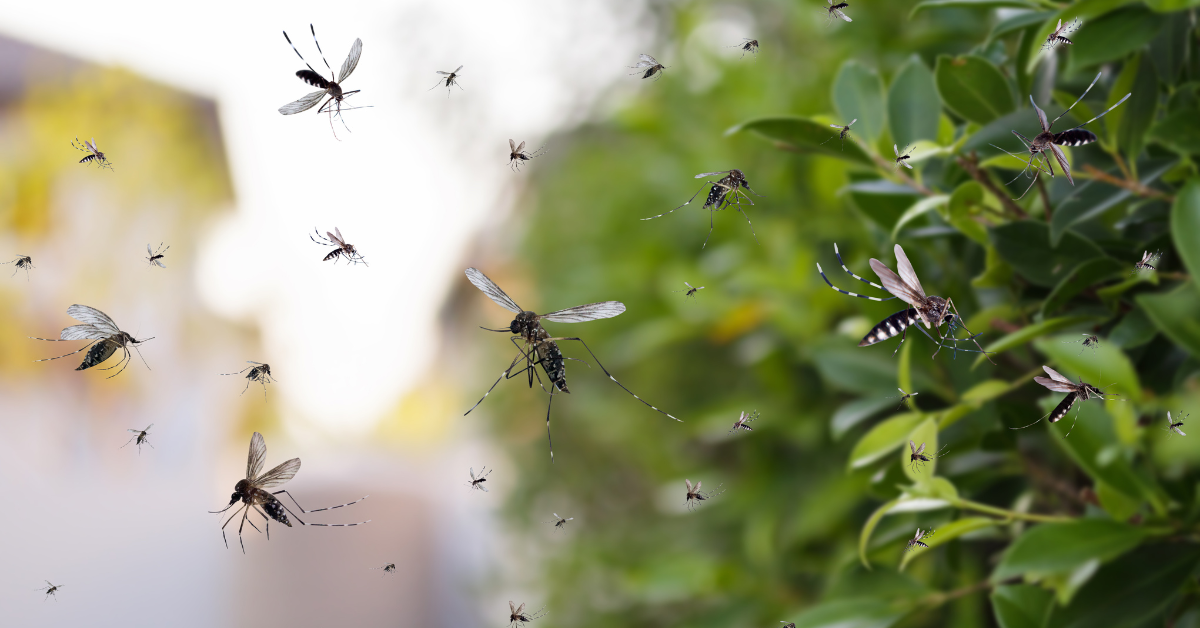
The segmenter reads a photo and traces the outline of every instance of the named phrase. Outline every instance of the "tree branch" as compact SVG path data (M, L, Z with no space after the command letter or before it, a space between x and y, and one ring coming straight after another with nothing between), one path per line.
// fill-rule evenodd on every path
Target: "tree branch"
M1020 219L1028 219L1028 214L992 182L988 174L978 167L978 156L973 150L970 157L958 156L955 161L974 179L982 185L999 200L1003 207L1010 213Z
M1093 180L1097 180L1128 190L1139 197L1148 198L1155 198L1170 202L1174 201L1175 197L1149 187L1144 185L1138 181L1130 179L1120 179L1098 169L1090 164L1085 164L1083 168Z

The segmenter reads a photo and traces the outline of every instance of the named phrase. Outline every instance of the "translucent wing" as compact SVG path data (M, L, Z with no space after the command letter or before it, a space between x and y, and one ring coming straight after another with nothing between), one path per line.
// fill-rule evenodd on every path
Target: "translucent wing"
M516 609L514 603L510 600L509 603L511 613L516 614Z
M351 48L348 56L342 65L339 71L337 82L340 83L350 76L355 69L359 61L362 50L362 44L361 39L356 39Z
M523 603L514 611L518 614L522 614L524 607L525 609L525 603Z
M915 289L923 298L925 294L918 278L911 264L901 246L896 243L894 250L897 260L898 270L901 277L908 285Z
M640 54L639 57L642 61L651 65L659 65L655 58L647 54Z
M689 494L693 492L693 489L689 479L685 479L685 484L687 488L687 491Z
M95 141L93 137L90 142L88 144L90 149L94 152L99 152Z
M843 128L841 125L831 124L833 125L829 125L833 128L837 128L839 129Z
M246 479L252 479L256 477L261 470L265 460L266 450L265 441L260 433L254 431L251 441L249 450L246 475Z
M164 263L160 260L153 260L153 263L160 267L165 269L166 267Z
M857 122L857 119L853 119L852 122L845 126L849 127L853 125L853 124Z
M1043 368L1054 380L1065 383L1073 385L1075 384L1072 381L1048 366L1043 366Z
M910 446L910 451L914 456L917 452L915 444L911 439L909 442Z
M731 171L721 171L705 173L698 174L693 177L697 179L710 176L723 175L727 174Z
M869 262L872 268L879 277L885 289L902 300L911 305L917 302L922 297L913 291L892 271L883 263L872 258Z
M1074 391L1074 386L1061 383L1048 378L1039 376L1034 378L1035 382L1053 391L1062 392L1070 392Z
M437 71L435 72L441 75L448 76L452 73L441 71Z
M339 229L335 226L335 231L337 239L340 243L345 244L344 239Z
M526 143L527 142L523 141L516 147L516 152L521 152L526 144Z
M911 165L906 161L902 162L901 162L903 166L909 169L914 169L912 165Z
M702 483L702 481L698 481L694 487L697 492L700 490Z
M479 270L474 268L468 268L465 272L467 278L497 304L513 313L519 313L523 311L509 296Z
M301 465L300 458L293 458L282 463L266 473L262 476L251 481L257 486L261 488L269 488L283 484L292 478L298 471Z
M898 147L895 143L893 146L894 153L897 159L901 156L898 150Z
M1186 435L1179 427L1175 427L1173 428L1172 428L1175 432L1182 436L1186 436Z
M1061 17L1058 21L1056 29L1053 34L1055 35L1059 34L1062 30L1062 22Z
M88 306L76 304L68 307L67 314L81 322L89 324L102 331L110 335L117 335L121 333L114 321L102 312Z
M75 325L64 328L60 334L60 340L100 340L109 338L112 335L91 325Z
M309 94L297 100L280 107L278 111L284 115L293 115L307 110L317 105L320 101L327 93L327 91L317 91Z
M565 323L584 322L594 320L614 317L624 312L626 308L623 303L615 301L606 301L573 307L541 315L539 318L555 322Z
M1070 165L1061 149L1057 145L1051 144L1050 147L1053 154L1060 167L1066 176L1069 182L1073 185L1073 180L1071 173Z
M473 470L473 468L470 468L470 475L472 479L472 480L476 479L476 476Z
M147 251L149 255L153 256L153 252L152 252L150 244L147 244Z
M691 284L685 281L685 285L690 289L692 288Z
M1030 97L1030 101L1038 116L1042 131L1049 131L1050 127L1050 124L1044 111L1039 108L1034 101L1031 94Z
M917 449L916 454L922 454L926 447L926 443L923 442L921 446Z
M453 74L457 74L463 69L464 65L460 65L453 73Z
M510 152L516 152L515 144L514 140L510 139L509 141L510 147Z
M834 10L835 15L841 19L847 22L852 22L851 18L839 10Z

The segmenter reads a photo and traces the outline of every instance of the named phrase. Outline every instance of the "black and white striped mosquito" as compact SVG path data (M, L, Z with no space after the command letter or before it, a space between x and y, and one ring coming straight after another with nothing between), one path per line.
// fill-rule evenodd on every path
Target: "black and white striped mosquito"
M1156 266L1158 263L1162 255L1161 251L1144 251L1141 260L1134 265L1134 273L1147 270L1157 270Z
M544 154L545 145L530 153L525 152L524 149L526 142L522 141L519 145L515 145L514 140L509 139L510 149L510 166L514 171L519 170L520 165L525 161L528 161Z
M530 389L536 376L540 387L546 390L535 368L540 365L552 384L549 394L546 421L551 460L553 461L552 440L550 436L550 412L553 399L558 392L569 393L565 376L565 363L566 359L557 343L568 340L580 342L607 376L630 395L652 409L675 420L679 419L659 409L635 394L612 376L580 337L552 337L541 325L541 321L564 323L576 323L615 317L625 311L625 305L616 301L598 302L543 314L525 311L478 269L469 268L464 272L469 280L499 306L517 315L507 329L480 328L490 331L513 334L510 340L518 349L518 354L484 395L464 416L478 407L501 381L526 372ZM517 372L512 371L522 362L525 366ZM523 345L516 344L518 339L523 340Z
M464 66L460 65L457 69L451 72L436 71L436 73L446 78L441 79L432 87L426 91L430 91L444 84L447 88L449 97L451 89L448 89L452 86L459 86L460 90L463 90L457 81L458 74Z
M153 449L153 445L148 442L148 431L152 428L153 424L151 424L143 430L129 429L127 431L136 434L126 444L121 447L121 449L136 441L136 446L138 447L139 455L140 457L140 448L143 444L150 445Z
M18 258L11 261L3 263L4 265L11 264L15 264L13 276L20 270L23 269L27 271L27 282L28 280L28 270L33 268L31 257L26 255L20 255Z
M642 79L647 79L657 74L660 79L663 72L667 67L658 62L654 57L646 54L639 54L640 61L634 66L629 66L634 69L639 71L630 75L643 74ZM645 69L643 73L641 69Z
M913 169L913 166L908 161L911 157L912 145L906 147L905 151L899 151L898 147L895 143L893 147L896 158L895 159L896 166L894 166L894 170L898 169L898 167L902 165L909 169Z
M513 604L515 603L509 600L510 612L510 626L519 626L522 624L531 622L541 617L545 614L545 608L544 606L536 612L526 613L524 611L526 605L523 603L518 607Z
M744 411L741 411L739 416L729 431L731 433L738 430L752 431L753 429L747 424L750 422L759 419L759 412L748 413Z
M1042 50L1052 49L1059 44L1071 45L1074 43L1064 35L1077 30L1081 22L1080 18L1076 18L1064 27L1061 17L1054 31L1048 35L1046 42L1043 46Z
M147 249L148 255L147 259L150 265L156 265L161 268L166 268L165 264L160 260L165 257L165 252L170 248L169 244L164 250L161 242L157 250L152 250L150 244L147 244Z
M247 383L242 394L244 394L252 382L258 382L262 385L264 394L264 399L266 399L266 392L265 387L266 383L273 383L274 381L271 376L271 370L269 364L251 361L246 362L256 366L247 367L238 372L221 374L224 375L239 375L244 372L249 371L245 376Z
M546 522L544 523L549 523L554 524L556 528L560 529L564 529L567 522L572 520L575 518L564 518L560 516L555 513L553 513L555 520Z
M924 466L923 465L941 456L948 444L943 446L936 454L925 454L926 443L923 442L919 447L910 439L910 468L915 472Z
M697 291L705 288L704 286L694 287L689 283L685 281L685 286L688 287L684 290L677 290L672 292L686 292L685 297L693 297Z
M755 39L743 38L743 42L733 46L727 46L738 48L743 51L742 58L748 52L755 56L759 49L759 42Z
M688 510L694 510L696 504L705 500L711 499L723 493L725 491L713 492L701 492L702 481L698 481L693 488L689 479L685 479L685 483L687 490L685 504Z
M229 505L219 511L208 511L212 514L224 513L240 500L244 504L222 525L222 535L228 549L225 527L241 513L241 521L238 530L242 550L245 554L242 532L246 521L258 532L257 526L249 518L252 509L263 516L266 523L266 534L269 541L269 523L272 519L292 528L289 513L299 524L323 527L350 527L363 524L369 521L347 524L331 524L305 523L274 496L285 492L301 512L306 514L340 508L358 503L366 497L341 505L311 510L304 510L287 490L271 492L266 490L286 483L297 473L301 465L299 457L287 460L266 473L262 473L266 452L265 441L260 433L254 432L250 445L245 479L237 481Z
M58 589L63 587L65 585L55 585L46 580L48 586L37 589L37 591L44 592L46 595L44 601L48 600L49 597L54 596L57 602L56 593Z
M918 393L920 392L906 393L902 388L896 389L902 394L898 397L899 401L897 407L897 409L902 406L906 401L915 396L920 394ZM890 397L893 398L898 398L896 397Z
M835 253L843 270L860 281L895 295L886 299L857 294L837 288L826 277L819 263L817 265L819 273L830 288L845 295L880 302L898 298L914 307L890 315L873 328L859 343L860 347L870 346L900 334L901 340L893 354L894 356L906 338L907 328L913 327L934 341L939 346L933 355L937 355L941 348L950 348L954 351L976 352L988 355L974 338L979 334L973 334L965 327L952 301L938 296L926 296L912 266L899 243L894 247L899 275L892 271L883 263L875 259L870 259L870 264L883 283L882 287L855 274L846 267L835 242ZM957 343L971 340L979 350L959 349ZM956 327L960 327L970 334L967 338L957 338L952 335ZM927 330L933 328L939 336L935 339ZM947 333L943 334L940 327L947 324ZM946 341L954 343L953 347L945 346ZM925 325L924 330L918 323Z
M314 228L315 238L310 234L310 239L315 243L322 246L331 246L336 247L324 257L322 261L334 260L335 264L339 258L344 258L350 263L361 263L367 265L362 255L356 250L355 246L346 242L339 230L336 226L334 232L326 232L326 237L320 235L316 228ZM317 240L319 237L323 242Z
M311 23L310 28L317 48L325 64L331 73L331 79L326 79L312 68L299 52L284 30L285 39L309 69L296 71L296 76L306 83L320 89L279 108L279 112L284 115L292 115L311 109L327 96L330 98L318 109L318 113L329 113L331 129L333 131L332 118L336 116L342 121L345 128L349 131L341 114L343 110L350 110L364 107L341 107L345 99L361 90L344 91L341 85L355 69L361 56L362 48L361 38L355 40L346 59L335 77L331 68L325 59L315 36L315 29ZM333 132L336 140L336 131Z
M98 166L112 170L112 164L106 157L105 153L98 149L94 137L89 141L84 141L80 142L78 138L71 145L79 150L88 154L78 162L81 163L87 163L95 161Z
M831 137L820 144L822 145L830 141L836 137L840 137L843 152L844 150L844 140L849 133L853 124L857 122L857 119L853 119L852 122L843 126L834 124L829 126L836 129L840 129L840 132L837 136Z
M847 22L852 22L852 19L845 14L841 9L847 8L849 6L848 2L839 2L835 4L834 0L827 0L829 5L826 9L828 16L826 22L826 26L833 22L835 18L841 19Z
M380 567L373 568L373 570L382 570L385 575L390 574L394 574L396 570L396 567L395 563L390 563Z
M470 470L471 479L468 485L473 489L488 492L488 489L484 486L484 482L486 482L486 477L492 472L487 470L486 466L482 467L479 475L477 476L472 467Z
M1167 411L1167 427L1165 428L1169 435L1177 434L1181 436L1186 436L1186 434L1180 429L1188 415L1181 413L1177 421L1172 418L1170 411Z
M934 534L935 530L931 529L924 531L918 528L913 538L907 542L905 551L909 551L916 547L928 548L929 547L924 541Z
M35 361L45 361L58 359L88 350L83 362L75 370L85 370L96 366L106 361L119 349L124 355L118 364L100 370L107 370L121 366L120 370L107 378L114 377L122 372L131 360L130 348L137 350L136 345L154 338L138 340L126 332L121 331L112 319L99 310L83 305L76 304L68 307L67 314L84 324L67 327L60 332L60 339L30 338L46 341L58 341L91 340L84 348L59 356Z
M1097 335L1082 333L1083 338L1079 340L1068 341L1064 341L1064 343L1074 344L1075 343L1081 343L1081 349L1078 355L1082 354L1087 348L1092 348L1094 353L1099 344L1099 339Z
M741 201L743 197L750 205L754 205L753 201L742 189L748 190L756 196L762 197L751 189L744 174L738 169L697 174L696 179L720 175L725 175L716 181L707 180L695 194L687 202L665 213L650 217L641 220L652 220L669 214L674 211L690 204L703 189L706 184L711 186L702 209L710 209L710 231L701 247L705 248L713 230L713 222L712 213L725 209L734 204L747 220L757 244L757 238L750 220L742 208Z
M1083 382L1081 378L1078 383L1073 382L1045 364L1042 369L1051 377L1035 377L1034 381L1052 391L1068 393L1056 407L1047 415L1050 423L1055 423L1063 418L1077 401L1085 401L1093 398L1106 399L1105 395L1119 396L1114 393L1106 393L1093 385ZM1033 423L1019 428L1008 428L1011 429L1024 429L1036 424L1046 417L1042 417ZM1078 408L1076 417L1064 438L1068 436L1078 419Z

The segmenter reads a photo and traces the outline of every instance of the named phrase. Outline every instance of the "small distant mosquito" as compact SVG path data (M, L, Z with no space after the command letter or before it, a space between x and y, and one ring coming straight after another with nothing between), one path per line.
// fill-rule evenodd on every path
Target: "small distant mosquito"
M759 418L759 412L755 411L752 413L748 413L742 410L739 417L735 422L729 432L731 433L737 430L753 431L753 428L746 424Z
M164 250L162 247L162 242L157 250L151 250L150 244L147 245L148 259L150 265L156 265L164 269L167 267L160 260L165 257L165 252L170 248L169 244Z
M135 442L140 454L140 448L143 444L150 445L153 449L153 445L148 442L148 431L152 428L153 424L151 424L143 430L129 429L127 431L136 434L126 444L121 447L122 449L129 444Z
M484 492L489 492L483 483L486 482L486 477L492 472L487 470L486 466L482 467L479 475L477 476L472 467L470 470L471 480L469 484L473 489L480 490Z
M33 268L31 257L26 255L20 255L17 259L3 263L4 265L11 264L15 264L13 276L21 269L25 269L27 273L27 282L28 280L28 270Z
M1180 413L1181 415L1177 421L1172 419L1170 411L1167 411L1167 420L1168 426L1166 429L1169 434L1177 434L1181 436L1186 436L1186 434L1180 429L1188 415Z
M705 248L713 230L713 222L712 213L735 205L747 220L757 244L757 238L750 220L742 208L740 200L744 197L750 205L754 205L753 201L742 189L748 190L757 196L762 197L751 189L742 171L737 169L697 174L695 179L719 175L726 175L716 181L706 181L696 193L685 203L665 213L650 217L641 220L652 220L669 214L674 211L690 204L703 189L705 184L711 186L702 209L710 209L710 230L702 247Z
M523 150L525 146L526 142L522 141L519 145L515 145L514 140L509 139L510 149L510 167L514 170L518 170L522 162L534 159L544 153L545 146L544 145L531 153L527 153Z
M686 506L690 510L694 510L695 506L698 502L713 498L725 491L715 492L701 492L702 481L698 481L694 487L692 485L689 479L685 479L687 490L685 501Z
M910 467L914 472L925 464L941 456L948 444L943 446L941 450L936 454L925 454L926 443L923 442L918 448L914 442L910 439Z
M545 614L545 606L537 611L529 614L524 614L525 604L523 603L518 607L513 604L515 603L509 600L510 612L510 626L518 626L522 624L531 622L541 617Z
M919 395L919 392L907 393L901 388L896 389L901 393L898 404L897 408L901 407L904 403L906 401L912 397Z
M743 38L743 42L739 44L730 47L740 48L743 52L742 58L744 58L744 54L748 52L755 56L759 49L759 42L755 39Z
M1107 393L1092 385L1084 382L1080 379L1077 384L1048 366L1043 366L1044 371L1051 377L1047 378L1039 376L1034 378L1035 382L1053 391L1069 393L1049 414L1049 422L1054 423L1064 418L1076 401L1085 401L1093 398L1106 399L1105 395L1119 396L1114 393ZM1071 428L1064 434L1064 438L1069 435L1078 419L1078 410ZM1011 429L1024 429L1039 423L1042 419L1021 428L1008 428Z
M436 73L445 77L444 79L440 79L436 84L427 91L430 91L444 84L448 90L448 98L450 94L449 86L459 86L461 91L462 89L457 80L458 74L464 66L460 65L457 69L451 72L436 71Z
M561 529L565 529L565 524L569 521L573 520L575 518L566 518L560 517L557 513L553 513L555 520L544 523L553 523L555 527Z
M395 563L390 563L381 567L373 568L373 570L382 570L386 574L394 574L396 570L396 566Z
M923 542L921 542L933 535L935 531L932 529L924 531L918 528L914 537L908 541L905 550L908 551L916 547L928 548L928 545Z
M844 150L844 140L849 133L853 124L857 122L857 119L853 119L852 122L843 126L834 124L829 126L833 128L840 129L839 135L833 137L840 137L843 152ZM835 138L831 137L820 144L822 145Z
M108 359L119 349L124 352L119 364L100 370L108 370L120 365L121 369L107 378L114 377L122 372L131 360L130 348L137 350L136 346L153 338L138 340L126 332L121 331L112 319L99 310L83 305L76 304L68 307L67 314L84 324L70 326L63 329L60 334L60 339L29 338L48 341L92 340L81 349L64 355L35 361L45 361L59 359L89 349L82 363L75 370L84 370L99 365Z
M56 591L66 585L55 585L46 580L48 586L39 588L37 591L45 592L46 596L44 601L51 596L55 596L57 602Z
M106 157L105 153L98 150L94 137L89 141L80 142L77 137L72 146L79 150L89 154L81 159L79 163L88 163L94 161L101 167L112 170L112 164Z
M252 361L247 361L247 363L257 366L247 367L238 372L221 374L224 375L238 375L249 370L245 377L248 381L243 391L243 396L251 382L259 381L263 388L265 400L266 396L265 384L275 382L271 377L271 372L269 364Z
M266 451L265 441L260 433L254 432L250 445L245 479L237 481L229 505L219 511L208 511L212 514L224 513L240 500L244 504L222 525L222 535L228 549L225 527L240 514L242 515L238 531L242 549L245 554L242 532L246 521L257 531L257 527L249 517L252 509L264 517L269 541L269 523L272 519L292 528L288 513L302 525L325 527L349 527L363 524L370 521L347 524L331 524L305 523L274 496L285 492L301 512L305 514L335 509L355 504L367 497L341 505L311 510L304 510L287 490L271 492L266 490L286 483L297 473L301 465L299 457L288 460L262 474Z
M310 234L310 239L319 245L324 246L334 246L335 248L326 255L322 261L334 260L335 264L340 257L344 257L348 262L356 264L360 262L367 265L364 258L356 249L354 245L346 243L339 229L335 226L335 232L326 232L327 238L320 235L315 227L314 232L324 243L320 242Z
M631 74L635 75L641 73L642 68L646 68L641 79L646 79L656 75L661 79L662 72L667 67L658 62L654 57L646 54L639 54L640 61L634 66L630 67L639 71Z
M782 628L795 628L795 624L792 622L786 622L780 619L780 623L784 623L785 624Z
M1070 22L1064 27L1061 18L1058 21L1057 27L1047 38L1046 42L1043 46L1043 50L1052 49L1059 44L1071 45L1074 43L1064 35L1074 32L1079 26L1081 21L1079 17Z
M1144 251L1143 255L1140 261L1135 264L1135 273L1144 270L1157 270L1156 265L1161 257L1162 256L1161 251L1156 251L1152 252L1148 251Z
M836 17L847 22L852 22L851 18L844 14L841 10L849 6L848 2L839 2L835 4L834 0L827 0L830 6L826 8L828 15L826 22L827 27Z
M894 170L898 168L901 165L909 169L913 169L913 166L908 161L911 157L911 153L912 145L908 146L903 152L899 151L897 145L894 144L893 148L896 156Z
M349 131L341 114L343 110L342 103L345 99L362 90L343 91L341 85L355 69L361 56L362 48L361 39L355 39L348 56L340 68L335 81L333 71L325 59L315 36L315 29L311 23L310 28L317 48L331 74L331 79L325 79L309 65L284 31L285 38L309 69L297 71L296 74L302 81L320 89L279 108L279 112L284 115L293 115L310 109L318 104L326 95L330 98L318 109L318 113L329 113L331 129L333 131L332 118L336 116L342 121L345 128ZM363 107L348 107L344 110L358 109ZM336 131L333 132L336 140Z
M704 286L698 287L694 287L689 283L685 281L686 290L677 290L672 292L686 292L685 297L693 297L697 291L705 288Z
M1083 333L1084 338L1080 340L1064 341L1064 343L1081 343L1082 347L1078 355L1082 354L1082 352L1088 348L1092 348L1094 353L1099 344L1099 338L1095 335Z

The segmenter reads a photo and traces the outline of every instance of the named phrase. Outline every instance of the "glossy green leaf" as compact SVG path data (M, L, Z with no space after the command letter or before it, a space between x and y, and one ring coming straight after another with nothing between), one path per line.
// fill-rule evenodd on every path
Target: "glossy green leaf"
M1165 82L1174 84L1177 79L1186 59L1186 53L1188 46L1188 34L1192 26L1189 19L1167 19L1164 24L1160 33L1150 42L1150 52L1149 56L1154 65L1158 78Z
M964 119L983 125L1015 110L1014 98L1008 82L1000 71L986 59L972 55L953 57L941 54L937 59L934 73L939 94L943 102L952 111Z
M1141 548L1102 567L1080 590L1068 606L1053 608L1047 625L1056 628L1092 628L1098 626L1117 628L1143 626L1145 621L1163 611L1187 582L1200 561L1200 548L1187 543L1164 543Z
M894 405L894 400L883 397L868 397L847 402L837 409L830 421L830 429L832 438L837 442L846 432L885 408Z
M904 213L919 197L919 193L912 188L884 180L870 180L852 184L846 188L855 206L882 228L890 232Z
M990 379L979 383L968 390L962 395L961 399L963 403L971 404L977 408L988 401L1008 392L1012 388L1012 384L1002 380Z
M1123 349L1127 349L1143 345L1153 339L1158 334L1158 329L1141 308L1136 308L1126 314L1110 332L1106 340Z
M906 445L908 434L922 421L924 414L917 412L910 412L897 415L883 421L873 427L855 446L850 455L849 468L854 469L869 465L892 452L902 445Z
M1171 208L1170 222L1172 240L1184 266L1195 281L1200 277L1200 178L1192 178L1176 195L1176 199Z
M1116 260L1106 257L1089 260L1078 266L1059 282L1043 302L1041 313L1043 317L1054 314L1057 310L1065 305L1070 299L1099 282L1117 276L1124 275L1127 267Z
M896 239L901 229L910 222L929 212L944 206L948 203L950 197L947 195L936 195L923 198L915 203L905 211L897 221L892 231L892 240Z
M995 618L1001 628L1045 628L1045 621L1050 609L1053 596L1047 589L1031 585L1018 584L1014 585L1000 585L995 587L990 597Z
M1105 563L1139 545L1145 537L1144 529L1105 519L1082 519L1068 523L1043 523L1032 528L1020 536L1009 546L991 577L992 582L999 582L1012 577L1029 574L1035 577L1056 573L1070 572L1093 558Z
M888 514L894 506L900 502L902 498L897 498L884 503L872 513L865 523L860 532L860 536L858 546L858 551L861 563L870 570L870 565L867 555L867 551L870 539L875 529L884 516Z
M1038 4L1025 0L924 0L913 8L909 15L909 20L922 11L943 8L968 8L982 9L1005 8L1027 8L1032 9L1041 8Z
M1200 6L1200 0L1145 0L1145 4L1154 11L1166 13L1181 11L1194 7Z
M939 527L935 530L935 534L924 541L930 547L926 548L915 547L911 550L904 552L898 569L903 571L907 564L915 558L957 538L970 533L998 525L998 520L985 517L967 517L950 522Z
M999 353L1017 346L1021 346L1037 338L1060 331L1067 328L1095 320L1095 317L1086 315L1076 315L1049 319L1029 325L1007 335L985 346L985 351ZM984 356L980 355L976 360L976 365L984 361Z
M991 241L1002 258L1030 282L1045 287L1054 287L1077 266L1089 260L1104 256L1104 252L1093 242L1068 231L1056 246L1051 246L1048 227L1042 222L1022 221L999 226L989 230Z
M1141 6L1133 6L1105 14L1085 24L1080 30L1080 36L1073 37L1074 45L1070 46L1068 72L1073 73L1124 57L1148 44L1160 32L1164 17Z
M1048 19L1056 13L1052 11L1026 11L1024 12L1019 12L997 22L989 35L988 40L992 42L1009 33L1021 30L1030 26L1042 24Z
M873 166L873 161L856 142L847 141L843 144L837 138L840 132L827 124L807 118L791 116L761 118L745 122L728 129L725 134L728 135L744 131L750 131L774 142L777 148L797 152L814 153L837 158L861 165Z
M886 628L893 625L909 612L907 608L873 598L866 597L835 600L817 604L796 617L794 621L796 628Z
M1157 512L1162 512L1163 502L1161 495L1132 467L1126 457L1119 455L1122 447L1116 432L1113 416L1106 410L1106 406L1113 405L1128 407L1129 402L1120 400L1102 401L1096 399L1076 403L1066 418L1049 426L1047 430L1052 442L1070 457L1078 467L1097 482L1103 482L1129 499L1147 502ZM1062 399L1063 393L1047 393L1041 404L1044 417ZM1073 371L1067 371L1062 374L1078 379L1078 374ZM1099 386L1094 375L1083 379Z
M1154 123L1147 135L1147 139L1162 145L1182 155L1193 155L1200 154L1200 108L1187 108L1174 111Z
M935 140L937 136L941 106L933 74L924 65L918 55L913 55L898 71L888 91L887 105L889 126L894 143L904 147L918 140Z
M1117 143L1125 155L1139 155L1144 144L1146 134L1155 119L1158 102L1158 82L1154 67L1147 54L1139 54L1126 63L1109 99L1109 105L1114 104L1127 93L1132 95L1117 109L1125 109L1117 127ZM1130 82L1123 80L1125 73L1135 73L1128 91L1124 86Z
M875 70L867 68L852 59L842 63L832 87L832 99L843 124L858 119L851 132L859 132L871 142L878 139L884 128L885 118L884 89L882 80Z
M1068 196L1057 204L1051 222L1051 243L1057 245L1066 231L1072 227L1102 214L1131 196L1131 191L1096 180L1089 180L1077 184ZM1143 186L1152 183L1173 167L1178 161L1172 158L1160 158L1146 161L1138 176ZM1108 173L1121 178L1121 174L1114 168Z
M986 228L972 217L983 207L984 197L983 187L977 182L972 180L961 183L954 191L947 205L947 221L967 237L984 246L988 245L988 238Z
M1200 291L1196 290L1194 279L1169 293L1163 294L1141 294L1136 297L1137 303L1160 330L1175 343L1186 350L1194 357L1200 357L1200 318L1197 314L1200 310Z

